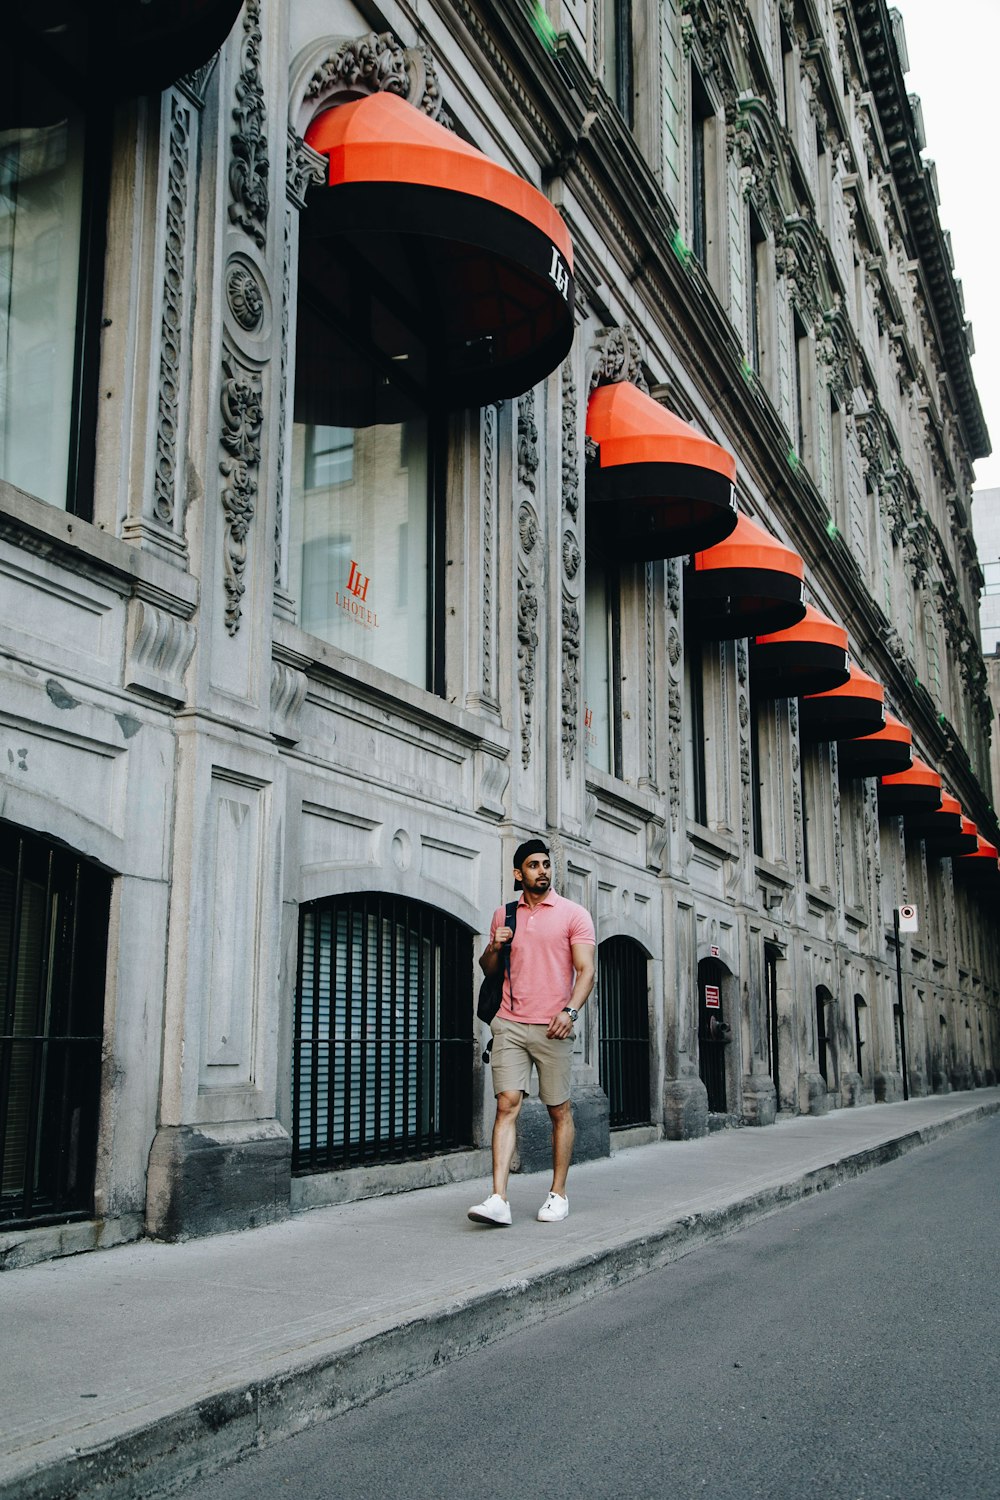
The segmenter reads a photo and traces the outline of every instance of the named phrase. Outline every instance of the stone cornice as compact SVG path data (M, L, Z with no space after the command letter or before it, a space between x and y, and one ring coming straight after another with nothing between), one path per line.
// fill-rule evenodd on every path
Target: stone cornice
M885 0L853 0L853 9L869 81L911 241L927 288L929 305L936 320L945 363L955 391L957 411L964 429L967 445L973 458L984 457L992 450L971 367L968 328L939 218L929 166L921 160L917 133Z

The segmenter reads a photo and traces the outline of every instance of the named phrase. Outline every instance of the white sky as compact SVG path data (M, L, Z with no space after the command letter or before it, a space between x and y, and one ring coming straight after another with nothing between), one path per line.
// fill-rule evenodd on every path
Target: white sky
M997 161L997 107L1000 90L1000 0L890 0L902 14L910 63L906 89L921 98L927 147L923 157L937 162L941 226L951 232L956 275L962 281L966 314L973 324L975 349L972 366L994 452L975 464L975 489L1000 487L1000 233L1000 173Z

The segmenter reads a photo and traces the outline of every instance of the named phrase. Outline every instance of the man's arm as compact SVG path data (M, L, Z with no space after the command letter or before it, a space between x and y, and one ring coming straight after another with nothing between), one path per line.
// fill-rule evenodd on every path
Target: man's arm
M594 988L595 976L595 944L587 942L574 942L571 946L572 959L575 972L575 981L571 997L568 1004L580 1011ZM570 1036L574 1024L564 1008L552 1020L547 1031L548 1037L556 1039L564 1039Z
M502 925L495 929L494 933L479 959L479 964L485 975L491 977L497 973L503 962L503 950L512 941L513 933L512 928Z

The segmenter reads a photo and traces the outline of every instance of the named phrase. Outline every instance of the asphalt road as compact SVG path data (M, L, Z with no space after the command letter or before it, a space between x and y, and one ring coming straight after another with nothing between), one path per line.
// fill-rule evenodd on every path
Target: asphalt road
M717 1500L925 1500L996 1500L1000 1493L1000 1189L1000 1118L961 1131L631 1284L248 1459L184 1491L185 1500L403 1500L455 1500L508 1493L557 1500L683 1500L704 1495Z

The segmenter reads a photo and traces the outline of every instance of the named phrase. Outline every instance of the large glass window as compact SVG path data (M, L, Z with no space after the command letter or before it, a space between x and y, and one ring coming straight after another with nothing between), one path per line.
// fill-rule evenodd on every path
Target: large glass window
M80 118L71 116L49 126L0 131L0 473L7 481L51 503L65 505L70 441L82 201L83 133Z
M339 649L418 686L441 691L441 509L447 418L433 407L434 382L428 340L432 331L415 325L413 310L391 289L389 271L334 240L311 236L308 207L302 221L290 514L289 587L297 602L301 627Z
M104 236L104 127L22 58L8 59L9 68L0 68L0 452L0 478L53 505L89 515L92 505L89 486L96 416L96 360Z
M619 733L621 680L620 659L620 591L618 570L588 553L585 599L584 653L585 724L584 737L587 763L610 774L621 776L620 737Z
M291 589L298 600L301 628L358 657L418 685L428 686L428 620L431 595L429 482L430 473L428 421L420 420L358 428L296 424L293 437Z
M632 0L604 0L604 60L606 85L627 124L632 127L634 121L634 97L632 51Z

